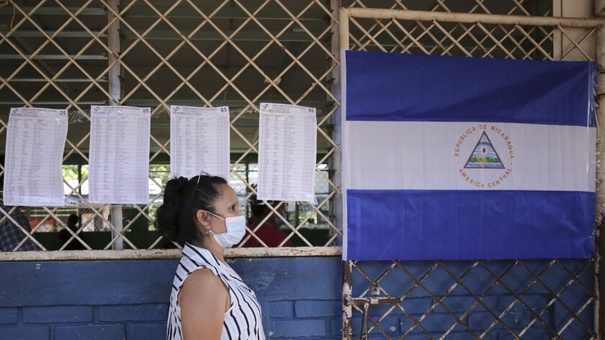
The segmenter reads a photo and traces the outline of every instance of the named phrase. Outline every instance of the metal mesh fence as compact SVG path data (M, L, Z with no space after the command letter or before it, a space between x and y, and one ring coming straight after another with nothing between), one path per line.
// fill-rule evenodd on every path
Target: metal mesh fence
M285 254L298 254L293 249L310 248L309 254L323 254L338 244L341 233L335 213L339 191L337 157L340 148L334 135L340 103L334 83L338 75L339 60L335 42L339 26L338 7L405 10L409 17L402 19L347 17L349 49L358 50L535 60L593 60L596 29L557 19L552 1L435 0L311 1L280 0L152 1L147 0L29 1L0 1L0 141L4 143L10 107L42 107L67 109L71 118L64 158L64 178L68 207L19 207L30 219L19 229L23 237L11 250L24 249L28 241L43 250L67 250L74 243L87 250L174 248L160 237L151 225L169 173L169 105L229 106L231 118L231 152L232 168L230 181L247 212L257 178L258 103L262 101L287 103L316 107L318 114L318 140L316 182L317 202L298 202L279 212L293 248L284 248ZM486 338L596 338L592 315L598 300L594 283L596 258L585 261L499 261L346 263L344 337L373 338L442 338L450 336ZM114 104L152 107L149 204L119 207L91 204L87 201L88 147L90 127L89 106ZM76 230L67 229L67 217L76 213L82 220ZM4 208L1 221L20 223ZM85 251L75 258L95 258ZM67 239L59 238L60 229L67 230ZM148 251L139 256L152 256L156 252Z
M341 232L336 225L332 202L338 189L332 180L334 172L332 158L338 146L332 138L335 110L340 106L332 90L333 75L339 63L331 49L332 32L337 24L327 1L142 1L30 1L5 1L0 9L0 112L1 136L4 141L10 107L40 107L68 109L69 129L64 158L64 178L68 207L18 207L30 218L29 226L22 226L23 242L12 249L20 250L25 243L33 240L41 250L66 250L74 247L90 250L170 248L175 246L162 239L153 226L154 214L162 199L162 188L169 176L169 105L210 106L229 106L231 125L231 185L236 189L244 211L250 212L248 201L254 194L257 177L258 105L261 101L311 106L317 109L318 142L316 176L316 202L298 202L288 205L287 213L274 209L284 223L280 228L288 238L281 244L309 248L313 252L336 246ZM115 105L151 107L150 193L149 204L130 206L93 205L88 202L88 157L90 134L90 105ZM67 218L72 213L82 218L76 229L67 228ZM248 237L258 240L264 249L268 246L250 228ZM58 237L62 229L68 238Z

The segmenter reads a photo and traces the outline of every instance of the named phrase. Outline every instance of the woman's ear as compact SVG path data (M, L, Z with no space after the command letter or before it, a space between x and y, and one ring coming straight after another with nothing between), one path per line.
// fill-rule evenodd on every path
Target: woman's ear
M197 210L196 215L196 219L198 223L202 226L206 228L207 227L210 225L210 214L204 210Z

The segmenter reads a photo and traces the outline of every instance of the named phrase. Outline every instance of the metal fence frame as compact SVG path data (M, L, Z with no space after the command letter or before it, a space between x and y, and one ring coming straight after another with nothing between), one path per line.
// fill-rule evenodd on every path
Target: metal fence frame
M0 43L10 47L15 55L6 58L20 59L20 65L7 76L0 79L0 89L19 98L13 105L27 106L60 105L39 100L49 89L61 96L73 117L69 122L87 122L91 119L87 110L89 105L123 105L152 106L152 117L165 115L177 91L187 86L205 106L228 105L218 96L227 88L235 92L242 98L231 111L231 132L245 142L247 149L233 162L235 166L243 164L245 157L257 153L258 142L250 139L234 123L257 109L256 104L268 90L275 89L280 100L293 104L304 105L309 101L304 97L315 89L320 89L326 96L326 102L333 101L334 107L321 107L323 113L318 116L317 135L330 147L318 156L318 164L329 164L338 147L330 134L334 111L339 104L330 87L330 78L337 67L337 55L333 55L326 37L336 24L336 18L324 0L314 0L296 7L296 11L280 1L267 1L252 5L239 1L217 1L214 8L201 7L195 1L179 0L166 7L150 1L135 0L123 2L120 7L118 0L93 0L70 7L65 1L47 0L31 5L10 1L0 5L12 9L11 25L0 33ZM105 205L101 207L85 204L86 208L111 229L111 240L105 250L64 251L64 245L59 251L21 252L4 253L3 258L8 261L21 261L79 259L174 258L179 257L180 249L123 249L124 245L136 248L125 234L133 224L123 222L122 206ZM328 240L323 246L311 244L299 231L310 218L292 223L286 221L287 228L304 242L304 246L292 248L236 248L225 251L227 257L300 256L336 256L340 254L338 242L340 231L333 212L325 213L319 206L331 205L338 193L338 187L329 177L332 170L324 171L317 169L316 174L328 183L330 188L327 197L314 206L312 202L300 202L328 224L331 233ZM205 27L211 27L222 47L227 45L240 53L246 65L234 75L224 76L211 59L220 48L206 56L194 42L197 34ZM210 95L203 93L192 84L191 77L204 67L217 71L224 83L218 91ZM297 68L311 80L311 85L298 97L283 90L279 84L280 79L289 71ZM282 46L287 59L278 74L272 75L257 64L257 58L275 45ZM124 60L138 46L144 46L159 62L146 74L139 74ZM160 95L158 89L150 88L147 82L163 67L170 69L180 80L180 85L166 96ZM163 25L168 26L180 41L168 55L162 55L147 37ZM183 46L192 48L203 60L189 75L175 68L170 58ZM253 55L244 53L238 43L238 35L247 29L252 26L264 35L267 42ZM246 69L253 69L264 81L264 88L251 96L236 84ZM30 67L37 80L46 84L29 97L12 84L22 81L19 71ZM302 60L311 48L322 49L329 67L315 74ZM75 68L81 73L78 82L88 84L80 93L72 94L61 86L63 76L68 68ZM177 25L174 17L180 6L187 7L191 13L182 12L186 17L199 16L201 22L189 33ZM289 39L289 31L295 28L309 41L298 53L289 52L280 39ZM98 75L87 70L79 61L96 59L88 51L93 44L105 57L97 56L100 61L108 60ZM64 161L72 156L87 157L81 146L90 136L85 133L81 139L75 140L68 139ZM166 143L151 134L152 149L150 163L162 153L170 154ZM82 38L87 41L73 53L56 40L65 36ZM137 5L145 7L149 26L136 27L131 15ZM51 58L67 60L57 70L45 66L45 48L50 48L58 55ZM39 15L61 15L67 18L51 29L40 23ZM237 29L229 32L223 30L217 22L226 18L232 15L242 21ZM38 45L28 49L22 48L15 41L33 36L43 39ZM88 26L82 16L92 15L105 20L98 31ZM98 90L105 102L91 102L81 99L91 89ZM145 105L136 95L139 89L147 90L156 104ZM233 169L231 174L247 186L246 199L254 193L254 187ZM319 19L325 27L318 31L306 22L319 11ZM45 220L51 218L59 221L57 208L43 207ZM146 207L137 207L137 218L152 220L147 211L153 200ZM272 19L285 23L277 30L272 30L264 25ZM136 84L130 88L123 86L124 73L132 78ZM281 18L257 17L257 13L266 9L272 15L281 15ZM82 241L81 230L70 234L73 241ZM6 132L7 123L0 119L0 133ZM131 45L120 45L125 36L130 36ZM0 211L0 219L12 220L9 215ZM83 180L71 189L75 195ZM108 207L111 211L110 218L104 212ZM69 29L74 26L78 28L78 33Z
M392 261L376 279L364 273L362 261L344 261L343 294L343 339L353 339L353 316L355 311L361 314L361 322L360 339L367 339L369 335L368 317L370 305L392 306L386 314L373 323L376 325L392 311L398 309L415 324L405 332L404 337L415 328L420 328L433 339L430 330L423 329L420 323L435 307L448 308L440 303L445 297L436 296L423 286L423 281L435 268L442 268L447 271L447 262L437 261L423 277L416 277L405 268L405 261ZM373 33L380 32L387 24L382 22L395 24L399 21L426 22L438 25L442 23L468 24L473 25L480 24L527 26L539 27L550 26L558 28L587 59L592 59L573 39L566 35L564 28L583 28L595 31L596 60L601 70L605 70L605 18L575 18L488 14L480 13L461 13L374 8L341 8L339 15L339 46L341 51L350 49L351 44L350 21L356 19L375 19L377 28ZM595 284L594 301L590 297L577 313L578 314L594 302L595 339L601 337L604 319L601 313L601 295L605 289L600 271L602 261L603 237L598 237L602 231L602 219L605 212L605 188L603 167L599 167L601 156L605 150L605 143L601 143L603 122L601 118L599 125L597 163L597 221L595 221L597 250L594 258L586 262L586 266L594 265L595 273ZM435 302L429 310L417 320L399 305L406 299L406 293L402 296L385 296L379 282L397 267L411 277L413 287L422 287ZM464 325L462 319L466 318L474 306L460 317L448 311L455 320L455 324L439 338L444 338L457 326L462 325L471 337L482 338L499 323L515 338L521 337L534 322L541 321L541 316L544 311L535 312L531 324L517 336L502 320L502 316L490 311L495 320L482 334L476 334ZM475 299L473 306L478 305L486 306L482 303L483 296L477 296L463 283L462 278L450 273L455 279L450 291L461 285L470 294L468 299ZM597 91L597 117L603 117L605 110L605 96L601 95L605 91L602 78ZM353 290L354 286L353 277L356 273L365 278L368 282L361 282L361 296L354 296ZM380 48L380 42L358 25L367 43ZM523 261L514 261L510 268L520 265L524 268L541 283L540 273L535 273L525 265ZM477 267L489 268L485 261L475 261L468 267L472 270ZM558 300L560 292L551 292L553 296L551 302ZM570 270L571 279L568 284L576 282L574 275ZM492 273L496 279L495 285L505 284ZM547 267L560 262L553 259ZM403 37L417 43L412 36ZM561 332L573 321L569 320ZM521 303L527 306L520 295ZM557 333L552 329L548 329L552 334ZM451 39L447 31L442 32ZM389 338L384 332L380 335ZM422 53L431 54L424 49ZM355 44L362 44L356 40ZM452 38L454 45L456 40Z
M330 197L334 202L335 228L342 214L339 170L340 166L340 74L338 68L340 51L349 48L349 24L351 18L369 18L379 20L406 20L413 21L463 23L471 25L478 23L532 26L551 26L559 28L586 28L596 31L596 62L605 70L605 31L602 18L562 18L480 13L458 13L447 11L446 0L436 0L434 12L405 9L405 1L394 0L388 9L363 8L367 5L360 0L349 1L352 7L344 8L339 0L309 1L308 6L316 5L326 12L328 23L321 36L332 34L331 46L321 44L318 37L305 26L299 14L291 12L280 1L276 1L288 15L289 20L301 27L304 32L332 58L331 64L321 78L310 75L316 85L322 88L334 102L334 107L318 123L318 131L333 146L321 160L333 162L334 176L331 180L333 191ZM123 103L134 97L134 90L126 94L120 86L120 73L129 66L120 62L129 49L121 50L118 43L120 25L130 25L120 15L129 8L118 9L118 0L99 0L108 10L108 25L100 32L87 31L91 39L90 44L97 43L106 50L107 56L106 80L98 80L79 65L76 60L86 60L85 49L81 49L76 55L71 55L53 40L69 23L62 25L54 32L48 32L35 22L30 22L46 40L44 46L53 45L69 62L53 76L48 76L43 65L34 62L44 47L29 52L24 51L21 56L25 61L20 67L32 66L44 79L46 88L50 88L69 99L66 105L86 116L86 107L92 104L81 100L79 94L72 98L58 83L61 73L70 66L76 67L91 80L87 88L96 88L114 104ZM3 253L3 261L88 260L108 259L112 260L178 258L180 249L144 249L140 250L98 251L93 250L26 252ZM354 297L352 275L358 264L348 261L344 263L343 302L343 338L352 339L351 319L354 311L363 313L373 304L398 304L401 298L364 296ZM339 256L342 250L339 246L320 247L231 249L225 255L231 257L303 256ZM605 212L605 175L602 167L597 167L597 224L601 230L602 217ZM249 67L256 68L265 78L267 85L266 90L274 86L290 103L300 103L301 98L292 98L281 90L277 80L287 69L277 75L268 74L255 65L255 56L247 59ZM601 309L600 294L598 290L595 295L595 324L599 335L605 318L598 313ZM605 107L603 79L600 80L598 97L597 116L602 118ZM129 226L122 226L120 211L115 210L111 222L115 226L116 238ZM10 38L26 20L16 20L8 35L1 33L0 43L12 44ZM599 278L602 258L598 252L594 261L597 285L602 293L604 280ZM42 7L44 0L26 10L17 7L14 12L26 18ZM65 157L81 153L79 146L83 140L75 141L68 140L69 150ZM0 90L4 88L17 93L12 84L16 75L0 79ZM245 108L235 114L235 121L254 108L252 104L257 98L248 98ZM87 10L84 6L71 15L69 21L87 27L78 16ZM20 101L27 106L35 106L39 93L31 97L20 96ZM135 36L136 42L146 45L145 36L160 22L158 21L144 32ZM332 118L335 124L332 136L319 127ZM174 93L164 98L155 95L159 104L153 111L162 110ZM198 12L208 25L213 25L212 18L221 8L211 13ZM253 12L246 11L247 21L263 26ZM167 152L166 145L157 139L152 139L159 151L152 158L160 152ZM273 42L278 43L283 31L276 34L268 32ZM225 79L225 86L237 87L233 82L238 76ZM138 87L146 87L146 78L135 76L139 83ZM217 30L224 41L231 41L231 36ZM605 144L598 143L599 156L605 152ZM367 287L367 293L376 292L380 285ZM207 57L201 66L215 67ZM6 132L6 123L0 120L0 133ZM599 249L605 249L603 237L598 237ZM248 153L255 152L255 143L250 141ZM434 267L447 269L447 265L435 262ZM481 8L483 0L475 0L475 8ZM289 57L299 63L299 56L290 53ZM518 8L523 1L511 0ZM158 56L169 66L168 57ZM189 77L182 77L183 84L188 84ZM206 101L208 105L217 98L213 96ZM60 4L61 9L71 13L65 5ZM473 266L484 266L484 262L478 261ZM53 210L46 208L48 215L53 216ZM103 34L108 38L108 42L101 41ZM600 132L604 126L601 119L599 123ZM401 263L393 262L390 266L397 267ZM325 78L327 74L332 78L328 82ZM157 12L158 16L163 18L163 13ZM245 9L238 0L236 4ZM553 259L552 265L559 263Z

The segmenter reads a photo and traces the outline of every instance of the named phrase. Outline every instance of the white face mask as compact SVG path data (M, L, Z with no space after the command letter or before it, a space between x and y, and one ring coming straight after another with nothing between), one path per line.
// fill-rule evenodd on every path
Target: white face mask
M228 217L224 218L215 214L209 213L212 215L225 220L226 226L227 231L225 233L217 234L212 233L216 241L224 248L229 248L240 242L243 238L245 234L246 230L246 221L245 216L241 215L241 216Z

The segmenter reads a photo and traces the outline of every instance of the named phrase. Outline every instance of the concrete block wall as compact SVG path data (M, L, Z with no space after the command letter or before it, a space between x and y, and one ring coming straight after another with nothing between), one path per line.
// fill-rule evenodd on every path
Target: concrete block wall
M112 339L145 340L165 339L165 327L170 290L177 260L130 260L126 261L86 261L0 262L0 339L54 340L85 339ZM539 282L526 270L513 265L513 261L490 261L488 269L479 266L468 273L469 262L446 262L448 270L437 267L418 285L406 272L396 270L380 281L381 287L393 296L408 296L401 304L405 311L385 306L370 306L370 320L377 320L387 313L379 326L394 338L399 338L416 322L420 324L404 337L410 339L427 339L427 332L436 337L448 331L457 318L462 318L471 306L475 305L472 311L464 317L464 326L458 324L449 332L448 339L469 339L469 331L479 335L491 325L497 315L510 308L504 317L507 327L517 332L523 329L536 313L549 306L541 316L549 325L535 324L524 337L531 339L550 338L547 327L558 330L565 326L562 339L583 339L589 336L581 324L594 325L594 302L580 313L580 320L567 325L571 308L578 311L594 289L594 270L585 268L585 261L564 261L567 270L558 264L549 265L550 261L528 261L527 266L541 275ZM271 258L237 259L230 264L256 293L262 305L265 331L268 339L342 339L342 261L336 257L311 258ZM408 272L419 280L435 262L401 262ZM368 275L376 278L390 266L391 262L366 262L360 264ZM513 338L502 324L497 324L485 338L500 340ZM369 288L366 280L357 273L353 277L353 293L358 295ZM358 338L361 327L361 313L353 312L353 336ZM568 286L569 272L578 273L581 284L574 283ZM384 335L375 330L370 333L371 339L383 339ZM454 289L452 275L462 279ZM514 299L519 292L523 292L523 302ZM479 304L470 294L483 297ZM439 305L434 303L440 296L446 296ZM554 301L549 291L560 293ZM494 274L502 282L494 286ZM421 316L432 309L426 317Z
M165 339L169 294L178 260L131 260L127 261L68 261L30 262L0 262L0 339L49 340L90 339L113 340L123 339L134 340L156 340ZM330 257L314 258L283 258L241 259L233 260L230 264L256 293L263 308L263 319L266 335L272 339L341 339L341 317L342 263L340 258Z

